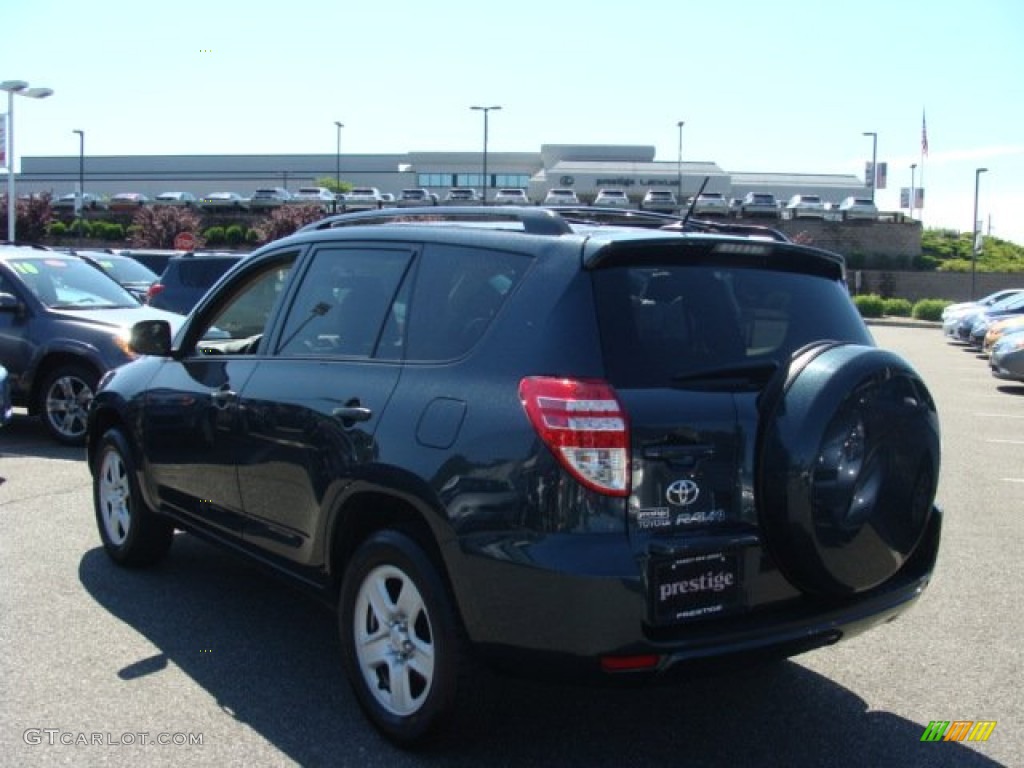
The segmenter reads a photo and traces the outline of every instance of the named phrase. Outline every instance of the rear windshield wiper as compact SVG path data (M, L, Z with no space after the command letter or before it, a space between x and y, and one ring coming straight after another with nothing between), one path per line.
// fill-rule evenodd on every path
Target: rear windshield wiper
M684 389L725 390L738 390L753 391L762 389L777 371L779 367L778 362L767 361L704 369L675 375L671 379L673 386Z

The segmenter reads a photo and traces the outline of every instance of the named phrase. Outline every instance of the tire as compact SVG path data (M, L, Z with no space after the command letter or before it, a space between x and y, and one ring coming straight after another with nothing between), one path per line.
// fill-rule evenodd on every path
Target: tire
M157 516L145 503L139 489L134 461L125 436L119 429L111 429L105 433L98 448L93 483L93 499L99 534L107 554L119 565L130 567L145 567L154 565L164 558L173 542L174 528L170 522Z
M767 547L790 582L806 594L844 596L868 591L894 577L915 552L929 526L933 511L940 459L940 436L935 404L917 373L897 355L874 347L828 342L797 351L788 366L765 389L762 401L756 477L759 517Z
M46 429L53 438L62 444L79 446L85 443L88 410L98 385L99 375L96 370L84 364L71 363L59 366L47 374L39 391L39 411Z
M394 530L375 533L357 551L348 565L341 593L339 619L343 659L348 677L363 712L384 737L404 748L420 745L441 736L455 711L460 678L466 660L463 641L449 594L437 569L420 546L411 538Z

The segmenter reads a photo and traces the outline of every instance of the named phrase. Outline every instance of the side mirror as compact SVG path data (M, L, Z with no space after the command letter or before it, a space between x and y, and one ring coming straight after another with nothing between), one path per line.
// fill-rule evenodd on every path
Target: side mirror
M132 327L129 342L131 349L138 354L165 357L170 355L172 341L170 324L164 320L145 320L137 323Z
M0 293L0 311L17 312L20 306L16 297L9 293Z

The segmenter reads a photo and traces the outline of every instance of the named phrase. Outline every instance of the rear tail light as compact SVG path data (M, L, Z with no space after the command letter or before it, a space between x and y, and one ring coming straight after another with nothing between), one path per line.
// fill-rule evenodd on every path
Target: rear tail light
M602 380L579 380L529 376L521 381L519 390L521 401L533 427L565 468L583 485L600 493L615 496L629 496L629 436L627 416L611 386Z
M160 283L153 283L148 289L146 295L146 303L150 303L153 298L164 290L165 286Z

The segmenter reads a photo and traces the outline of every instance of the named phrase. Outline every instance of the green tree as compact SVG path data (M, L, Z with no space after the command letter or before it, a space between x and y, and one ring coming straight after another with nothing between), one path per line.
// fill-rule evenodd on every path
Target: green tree
M351 183L343 180L339 183L334 177L321 177L316 179L315 186L323 187L336 194L349 192L354 187Z

